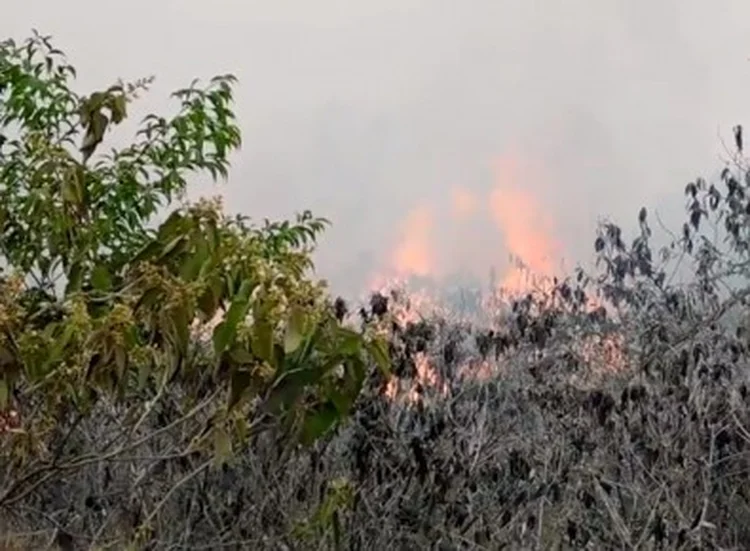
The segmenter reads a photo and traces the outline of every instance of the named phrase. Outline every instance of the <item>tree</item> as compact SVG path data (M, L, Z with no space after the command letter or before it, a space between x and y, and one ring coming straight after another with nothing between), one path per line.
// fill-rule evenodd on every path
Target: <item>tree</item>
M218 200L183 201L189 177L201 172L226 179L231 155L242 142L232 107L234 78L227 74L173 93L180 110L173 118L147 115L130 146L100 152L110 130L127 118L129 106L151 83L150 78L81 96L71 89L77 73L49 38L36 34L21 45L9 40L0 44L0 255L3 264L0 285L0 408L9 420L0 439L0 518L13 519L12 506L46 485L50 488L86 465L112 462L134 452L141 446L159 442L164 456L191 461L182 482L215 464L221 464L263 430L279 430L285 445L310 444L348 415L372 364L388 372L386 347L366 326L360 331L342 326L323 283L310 278L312 247L328 222L305 211L294 220L256 225L246 217L225 215ZM138 521L116 537L148 539L154 519L174 489L164 487L145 502ZM113 432L83 446L80 430L91 423L111 426ZM169 214L162 224L155 223L161 213ZM65 528L58 526L58 536L64 538Z

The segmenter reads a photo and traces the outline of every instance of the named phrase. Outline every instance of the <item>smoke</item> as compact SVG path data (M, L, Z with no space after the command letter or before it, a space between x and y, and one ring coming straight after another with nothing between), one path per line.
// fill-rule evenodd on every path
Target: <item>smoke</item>
M370 287L379 288L388 280L408 280L412 278L429 278L438 284L451 278L481 280L499 267L502 271L499 285L507 291L516 293L528 290L538 279L548 279L561 273L559 262L565 257L564 247L555 234L556 223L553 209L532 192L544 175L532 162L514 150L496 158L492 164L493 186L481 193L457 186L451 189L444 209L435 208L439 202L416 204L400 225L400 231L390 250L389 263L381 268Z
M393 252L393 267L397 275L404 277L415 276L425 276L435 275L436 268L433 247L430 238L434 228L434 216L432 210L425 206L420 207L409 213L404 226L403 240L398 244Z
M688 180L720 170L718 132L745 121L750 70L747 25L750 7L744 0L728 0L719 6L696 0L609 2L529 2L521 0L480 0L465 3L419 0L268 2L232 0L131 1L115 14L93 1L9 0L4 3L0 36L25 37L33 27L50 34L78 68L82 91L152 74L158 76L154 89L133 112L133 117L164 109L169 91L214 74L232 72L241 79L236 101L245 141L228 185L220 189L231 209L258 218L285 217L307 208L334 221L316 257L319 271L343 295L358 293L377 274L390 271L485 274L490 264L505 274L509 254L521 256L542 271L557 270L562 256L568 266L589 261L596 220L609 214L629 228L642 204L675 228L682 209L681 191ZM511 182L497 175L496 159L506 159L512 151L522 160ZM214 192L201 180L195 190Z
M494 222L503 235L507 251L525 266L526 270L522 271L511 266L505 273L501 286L515 292L522 292L527 283L523 276L527 273L536 278L549 278L555 275L555 262L564 258L563 248L554 235L554 217L550 214L550 210L541 206L538 199L524 185L532 177L529 165L524 166L523 161L515 156L501 157L495 164L496 185L489 198L491 213Z

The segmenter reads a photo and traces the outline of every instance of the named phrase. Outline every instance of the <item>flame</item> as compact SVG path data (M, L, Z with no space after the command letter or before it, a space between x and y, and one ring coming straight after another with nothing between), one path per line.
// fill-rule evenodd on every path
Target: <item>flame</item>
M584 339L579 346L583 360L597 372L616 372L621 371L627 367L627 360L625 352L625 344L623 334L619 334L605 335L601 336L597 335L588 337Z
M458 368L458 374L459 378L481 381L488 381L498 373L499 366L492 363L488 360L473 360L475 361L470 361Z
M475 194L468 190L462 187L455 187L452 192L452 198L451 205L453 218L456 220L464 220L474 216L478 210L479 200Z
M541 206L537 198L526 187L531 170L518 157L509 155L498 159L495 164L495 175L496 185L489 196L489 207L493 221L504 237L508 253L520 260L525 268L511 267L503 276L501 287L514 294L524 293L539 285L546 287L549 279L555 274L555 258L561 258L561 245L554 237L554 229L552 221Z
M450 255L451 264L467 266L466 254L471 252L466 244L482 242L464 237L465 222L472 222L481 216L489 218L504 241L506 252L518 261L501 273L492 295L482 302L488 313L496 312L498 303L532 291L550 292L558 263L563 258L563 245L555 236L555 224L539 197L532 190L543 174L536 165L513 150L496 158L493 164L494 186L486 196L481 196L461 186L453 186L450 199L450 216L439 220L440 228L448 227L458 235L461 249ZM403 222L399 239L389 258L389 270L373 280L370 291L377 290L384 294L393 289L406 289L410 277L417 276L439 280L442 275L433 241L438 219L434 207L422 204L411 210ZM585 362L596 370L619 370L627 366L622 335L582 339L576 346ZM423 352L416 356L416 375L405 395L400 395L401 381L394 377L386 384L385 395L393 399L402 396L409 403L421 402L422 397L417 387L431 386L446 395L450 389ZM424 289L409 290L405 304L391 303L391 315L401 326L417 322L425 315L446 313L437 299ZM509 368L501 357L499 362L473 360L458 368L458 376L463 379L486 380ZM589 297L589 307L593 309L602 305L595 297ZM487 258L496 251L474 251Z
M431 246L430 239L434 226L434 212L430 207L420 206L410 212L406 219L402 229L402 240L394 250L392 258L392 267L395 272L402 276L418 275L423 277L436 274L436 261L434 252Z
M447 384L440 376L437 370L431 365L426 353L422 352L418 352L414 358L416 374L412 385L408 389L405 399L407 403L413 404L421 402L423 399L420 387L423 389L429 387L438 389L439 393L443 396L448 396L449 392L449 388ZM384 392L387 397L391 399L397 399L400 388L400 380L396 377L392 377L389 381Z

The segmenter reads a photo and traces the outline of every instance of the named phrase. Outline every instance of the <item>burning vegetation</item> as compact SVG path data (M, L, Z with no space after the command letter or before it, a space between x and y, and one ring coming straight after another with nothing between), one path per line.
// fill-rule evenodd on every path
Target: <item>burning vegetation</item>
M409 215L364 304L351 310L309 277L311 246L326 223L306 212L293 221L256 226L241 217L231 218L206 203L177 209L152 233L154 207L182 193L191 170L226 174L228 153L241 143L231 110L232 78L219 76L207 87L178 91L181 108L175 118L148 117L136 144L89 163L109 124L118 124L143 82L78 97L70 85L75 73L45 37L35 36L23 45L0 42L0 213L4 261L19 273L0 277L0 545L20 549L325 549L632 549L750 549L750 316L750 165L744 159L741 126L735 129L736 152L716 183L699 179L686 186L687 221L662 250L655 250L647 209L640 210L634 236L607 221L592 238L598 269L565 273L554 267L564 252L542 204L527 185L531 165L513 154L497 160L493 188L484 195L454 187L446 216L433 204L418 205ZM488 270L498 259L477 258L468 222L483 218L497 227L499 249L514 254L516 262L492 271L487 285L449 287L453 264ZM436 247L436 234L447 224L467 234L456 252ZM56 265L68 279L57 297ZM22 139L5 139L8 123ZM674 276L678 267L688 272L681 282Z
M599 297L586 294L582 287L573 290L567 282L558 281L555 265L563 256L563 247L554 237L554 223L529 189L528 182L534 174L520 156L513 154L498 158L493 165L495 185L485 198L459 186L452 189L450 217L439 218L434 208L423 204L409 212L400 230L399 239L393 247L386 274L373 277L371 302L383 310L381 332L390 338L421 323L436 322L489 328L488 341L496 347L497 353L489 356L480 346L455 370L461 380L476 378L487 380L508 368L506 354L526 332L522 315L530 315L531 311L551 313L574 301L582 314L606 316L607 310ZM502 240L502 246L512 259L499 277L493 264L486 266L491 275L485 287L473 290L459 289L473 295L473 305L460 311L446 297L445 278L450 275L448 263L439 264L440 252L435 231L436 225L452 222L459 233L464 231L463 223L483 216L491 221ZM589 368L598 372L624 369L626 361L622 334L584 334L570 344L570 354L578 357ZM423 350L419 350L415 359L413 380L404 381L396 374L385 387L385 395L392 399L402 398L412 404L422 399L426 388L433 387L444 397L451 393L449 383ZM544 328L530 327L543 349L552 327L548 321Z

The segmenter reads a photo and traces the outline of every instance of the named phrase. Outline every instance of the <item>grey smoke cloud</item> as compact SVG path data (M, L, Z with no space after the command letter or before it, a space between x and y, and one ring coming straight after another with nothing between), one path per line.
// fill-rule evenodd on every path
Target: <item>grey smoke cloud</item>
M492 160L513 148L544 167L544 178L518 183L537 196L554 221L568 264L589 259L597 217L608 214L632 228L640 205L655 209L673 226L680 220L683 184L698 175L712 176L720 169L718 128L728 137L733 124L746 121L750 72L749 4L743 0L728 0L713 4L696 0L567 1L485 0L462 2L403 0L353 1L133 0L123 3L82 0L3 0L0 36L24 38L33 27L52 36L78 66L82 88L106 86L117 78L131 79L156 74L156 87L142 101L143 112L165 108L167 92L198 78L231 71L240 78L237 100L246 145L235 160L231 180L222 190L231 209L260 217L280 217L307 208L334 221L318 255L319 271L344 293L354 292L382 263L406 214L419 203L444 204L455 185L485 196L493 188ZM487 238L488 264L506 259L501 236Z

